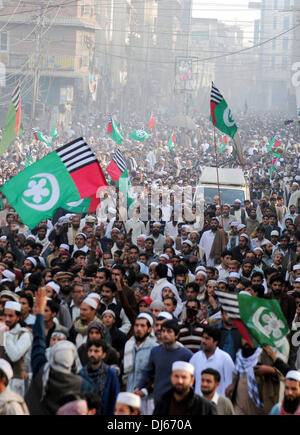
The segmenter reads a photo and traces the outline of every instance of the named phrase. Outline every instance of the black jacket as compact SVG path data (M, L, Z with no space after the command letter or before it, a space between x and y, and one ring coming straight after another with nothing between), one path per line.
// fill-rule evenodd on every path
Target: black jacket
M188 398L186 409L184 415L217 415L217 411L215 405L204 398L199 396L195 393L193 389L190 389L190 392ZM174 392L173 388L166 392L157 403L154 410L153 415L161 415L159 416L169 415L168 411L172 398Z

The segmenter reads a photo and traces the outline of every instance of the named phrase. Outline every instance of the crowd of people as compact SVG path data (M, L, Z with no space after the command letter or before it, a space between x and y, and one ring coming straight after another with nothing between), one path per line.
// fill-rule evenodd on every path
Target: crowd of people
M130 177L134 202L129 208L123 195L111 186L100 194L101 203L97 211L81 214L59 209L54 216L29 229L2 194L0 210L0 414L63 415L223 415L300 414L300 354L298 340L300 325L300 168L299 155L300 137L297 122L285 126L281 115L249 115L239 118L240 134L246 163L243 169L249 183L250 197L228 204L216 195L210 203L204 202L200 214L194 199L184 199L184 192L189 188L194 195L204 166L215 166L216 159L213 128L206 116L198 116L196 130L180 128L170 130L158 115L149 139L140 143L126 138L119 146L106 134L106 126L97 120L87 127L78 122L60 132L60 138L50 147L25 134L16 140L1 158L0 185L25 168L29 156L33 163L66 142L83 135L97 156L104 171L117 148L123 153ZM254 297L278 301L289 328L283 351L267 346L252 348L241 334L217 298L218 290L234 295L245 292ZM267 151L269 142L275 135L280 139L280 154L273 177L269 175L272 158ZM221 167L238 167L229 142L226 150L217 156ZM122 126L125 135L138 126L134 117ZM167 141L173 131L176 137L174 151L169 150ZM179 191L182 195L182 203L174 200ZM140 213L146 206L147 216Z

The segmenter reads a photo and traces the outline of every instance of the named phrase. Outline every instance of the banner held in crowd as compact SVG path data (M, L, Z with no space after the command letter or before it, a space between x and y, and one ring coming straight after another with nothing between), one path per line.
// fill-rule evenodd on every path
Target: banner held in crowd
M16 137L22 133L23 129L21 122L21 102L20 89L20 85L18 84L15 89L12 95L12 100L11 100L2 134L2 138L0 148L0 156L6 151L10 144Z

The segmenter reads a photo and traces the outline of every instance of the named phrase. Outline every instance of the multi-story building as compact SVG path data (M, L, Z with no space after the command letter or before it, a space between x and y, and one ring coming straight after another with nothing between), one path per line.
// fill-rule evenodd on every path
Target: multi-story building
M259 26L259 42L262 43L257 51L259 55L259 78L257 90L259 100L264 102L263 107L268 110L283 111L289 111L292 91L291 84L291 68L293 44L293 33L292 29L295 23L295 16L293 8L294 4L294 0L262 0L260 3L256 2L250 2L249 6L261 9L261 16Z
M100 28L96 19L95 0L80 0L72 2L61 2L50 0L44 0L40 2L12 0L3 0L0 15L0 27L1 42L0 59L6 68L6 87L1 89L0 101L1 107L6 109L11 93L16 82L20 82L24 119L36 118L34 122L42 123L43 114L47 119L48 126L50 114L55 119L59 118L66 126L71 120L71 113L75 113L76 108L89 105L92 96L90 82L96 78L91 76L94 70L95 56L95 31Z

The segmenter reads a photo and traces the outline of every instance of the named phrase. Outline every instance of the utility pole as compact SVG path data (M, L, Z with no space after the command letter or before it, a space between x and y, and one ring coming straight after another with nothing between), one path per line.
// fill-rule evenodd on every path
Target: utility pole
M35 50L34 69L34 86L33 91L32 110L31 121L34 122L36 114L36 106L39 96L40 73L41 67L41 48L42 32L44 25L44 5L41 5L39 14L37 18L36 44ZM36 3L32 3L36 5Z

